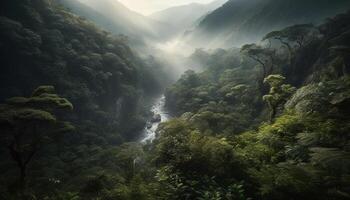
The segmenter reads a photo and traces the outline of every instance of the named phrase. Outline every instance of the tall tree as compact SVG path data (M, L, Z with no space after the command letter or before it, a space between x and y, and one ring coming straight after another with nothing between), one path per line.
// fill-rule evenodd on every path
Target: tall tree
M273 40L277 40L278 41L288 50L289 54L289 58L290 62L295 53L297 49L304 47L307 43L311 41L317 36L319 32L316 28L316 27L311 24L297 24L299 25L294 25L286 28L279 31L275 31L268 33L265 37L264 35L263 41L269 40L269 41Z
M276 55L276 49L270 48L265 48L259 45L255 44L246 44L248 45L244 45L241 49L241 53L242 53L258 63L259 63L262 69L262 73L261 76L258 81L260 89L263 93L264 89L264 79L269 75L275 70L276 60L277 60Z
M269 119L271 123L275 117L276 116L278 107L284 102L285 102L290 95L295 92L295 88L288 84L283 84L284 80L285 82L285 77L281 76L283 75L271 75L266 78L265 78L264 82L269 84L270 86L270 90L269 94L268 94L263 97L264 101L266 101L270 110L270 114Z
M65 132L71 131L75 128L69 123L59 119L63 112L74 109L72 105L68 100L57 95L53 86L39 86L30 97L14 97L7 100L5 104L0 105L0 128L1 130L0 141L4 142L13 160L19 168L20 174L19 173L18 188L20 189L22 198L25 194L27 170L29 164L35 155L41 148L43 144L48 142L53 138L58 136Z

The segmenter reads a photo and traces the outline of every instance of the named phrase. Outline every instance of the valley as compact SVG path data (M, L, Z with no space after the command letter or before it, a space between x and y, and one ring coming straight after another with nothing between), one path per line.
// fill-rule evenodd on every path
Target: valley
M165 107L165 97L163 94L162 96L155 99L151 109L152 114L153 114L152 118L148 121L145 128L144 129L141 140L141 143L152 143L156 138L156 132L158 128L160 123L163 123L168 121L172 118L171 117Z
M292 0L214 0L210 2L189 1L185 4L164 1L150 0L147 5L167 8L151 13L145 5L144 14L134 10L141 8L116 0L2 0L0 4L0 172L0 199L9 200L256 200L300 200L345 200L350 198L350 21L350 2L346 0Z

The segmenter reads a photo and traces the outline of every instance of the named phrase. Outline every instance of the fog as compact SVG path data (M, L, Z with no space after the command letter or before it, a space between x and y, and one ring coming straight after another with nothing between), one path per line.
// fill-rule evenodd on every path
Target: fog
M74 12L94 22L98 26L111 32L116 35L122 34L126 36L132 48L141 58L146 59L151 56L163 65L164 70L172 76L174 80L178 79L184 71L189 70L201 71L202 69L198 63L194 63L189 57L197 48L210 49L229 47L225 42L227 38L223 37L215 37L218 39L209 41L206 37L201 38L194 34L197 27L205 16L224 4L228 0L185 0L181 1L159 0L144 1L138 0L98 0L59 0L66 6ZM206 31L203 31L202 35L207 35ZM153 13L155 11L159 12Z
M147 18L138 13L134 12L130 10L122 4L115 0L102 0L98 1L94 0L59 0L67 7L77 14L82 16L96 23L96 25L113 33L126 35L134 40L142 40L143 38L147 39L160 37L160 33L164 33L166 29L164 24Z
M158 11L160 11L171 7L188 4L193 3L198 3L205 4L211 2L215 0L118 0L130 9L134 11L138 12L146 16Z

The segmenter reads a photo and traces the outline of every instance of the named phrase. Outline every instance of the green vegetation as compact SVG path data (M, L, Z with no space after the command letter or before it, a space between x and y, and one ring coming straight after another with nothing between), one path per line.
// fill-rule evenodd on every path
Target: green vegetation
M347 22L350 14L339 15L318 27L307 25L297 25L267 34L264 40L270 39L268 43L244 45L241 50L225 50L212 53L198 50L192 58L201 59L207 69L203 73L186 72L179 81L167 90L167 106L179 117L166 123L158 130L159 136L155 143L156 165L160 169L158 175L167 187L172 189L166 199L231 199L350 199L348 172L349 156L349 92L349 55L347 50L350 45L347 32L350 28ZM240 189L228 194L226 190L233 186ZM231 55L230 63L226 59L227 55Z
M107 32L99 29L93 24L65 10L58 4L51 0L17 1L6 0L1 3L1 7L6 9L1 11L0 24L1 49L2 71L0 75L0 99L3 100L12 96L26 96L28 92L40 85L54 85L59 93L68 98L75 105L74 120L81 125L92 123L102 127L106 127L106 134L112 131L118 130L118 134L127 141L135 138L139 130L143 128L147 111L145 103L140 103L140 99L145 99L162 90L162 80L155 73L163 75L161 69L155 68L137 57L128 46L124 36L114 36ZM126 125L132 120L132 124Z
M271 123L274 118L275 118L277 112L277 108L287 100L288 100L289 96L295 92L295 88L288 84L283 84L284 79L286 78L280 75L269 75L266 79L265 77L264 83L268 83L270 86L270 92L266 95L263 96L263 100L266 101L270 110L270 114L269 119Z
M147 118L151 115L148 110L150 98L160 92L166 84L164 80L168 79L157 62L146 62L133 53L129 47L126 37L113 35L98 28L90 22L69 12L53 0L35 0L31 1L13 0L0 1L0 56L1 60L0 87L0 119L1 123L0 170L2 174L0 178L0 199L23 199L79 199L95 198L100 195L111 196L129 196L139 192L131 189L138 180L130 175L131 164L138 154L128 150L138 149L138 145L125 143L138 138L146 123ZM53 85L56 91L50 86L36 88L41 85ZM116 192L115 185L124 186ZM74 127L74 132L63 134ZM110 188L106 192L105 186ZM100 185L96 188L93 184Z
M116 37L97 28L91 23L72 14L51 0L6 0L0 2L0 51L2 65L0 76L0 135L0 199L17 200L187 200L281 200L309 199L313 200L350 199L350 52L350 13L340 14L319 26L295 25L267 34L259 44L247 44L240 49L236 48L207 51L199 48L189 59L199 61L205 71L198 73L190 70L184 73L180 79L166 90L166 106L175 118L159 125L157 132L157 137L152 144L141 144L135 140L145 126L146 118L150 115L148 101L154 95L159 93L167 82L159 62L151 56L144 60L132 53L124 36Z
M62 133L71 131L75 128L67 122L58 120L54 113L58 113L58 110L72 110L73 106L70 102L54 93L54 87L50 86L41 86L34 91L31 97L27 98L23 97L15 97L7 100L7 104L1 105L0 110L0 127L2 131L1 141L5 143L1 144L6 146L13 160L19 169L20 173L18 183L19 193L24 197L26 190L26 178L27 168L34 156L38 152L45 142L55 139L59 139Z
M302 24L298 25L295 25L284 29L279 31L275 31L271 32L264 37L263 40L275 40L279 41L288 51L289 53L289 58L292 59L296 51L300 48L304 47L305 43L307 43L311 41L316 37L317 37L318 31L312 24Z

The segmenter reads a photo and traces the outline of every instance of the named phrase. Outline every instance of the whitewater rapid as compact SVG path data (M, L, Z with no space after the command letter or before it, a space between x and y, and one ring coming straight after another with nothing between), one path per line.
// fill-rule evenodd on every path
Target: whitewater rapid
M151 111L153 114L153 116L160 116L160 120L155 121L153 120L149 120L147 123L146 127L144 128L141 140L141 143L145 144L150 143L154 142L153 141L156 137L156 131L160 123L166 122L167 121L171 118L168 112L166 111L165 106L165 96L163 95L160 97L155 99L155 100L151 109Z

